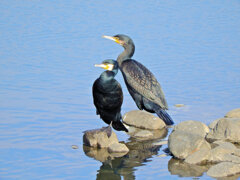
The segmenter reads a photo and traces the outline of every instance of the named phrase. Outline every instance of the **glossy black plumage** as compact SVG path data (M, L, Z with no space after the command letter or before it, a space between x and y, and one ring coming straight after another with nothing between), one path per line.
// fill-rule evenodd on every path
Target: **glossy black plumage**
M122 73L127 87L130 94L134 100L137 106L141 110L145 110L152 113L156 113L167 125L172 125L173 121L166 111L168 107L164 94L159 83L153 74L143 65L137 61L130 58L133 56L135 50L135 46L131 38L127 37L129 36L119 34L112 37L110 36L103 36L106 38L114 41L124 47L124 51L118 56L117 60L120 69Z
M115 130L128 132L128 131L121 121L122 118L121 113L121 107L123 100L123 95L121 85L114 78L118 71L118 65L116 61L112 60L106 60L101 64L111 64L113 65L113 69L111 71L109 70L103 72L98 79L96 79L93 85L92 89L94 104L96 108L96 112L105 123L110 124L112 121L112 126Z

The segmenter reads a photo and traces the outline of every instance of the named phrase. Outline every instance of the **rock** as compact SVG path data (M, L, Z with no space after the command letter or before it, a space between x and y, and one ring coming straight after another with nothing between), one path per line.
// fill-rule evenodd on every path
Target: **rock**
M80 148L76 145L72 145L72 149L77 149Z
M186 163L193 164L201 165L202 164L206 164L209 158L210 154L210 153L209 149L205 149L203 148L199 150L188 156L185 160Z
M173 131L170 135L168 141L168 146L171 153L176 157L180 159L184 159L195 152L201 149L205 149L210 150L211 148L210 144L205 140L205 138L199 135L181 131Z
M230 162L222 162L213 166L207 171L207 175L213 177L217 178L222 177L224 177L232 175L239 173L240 173L240 164L238 164Z
M236 149L233 154L240 157L240 149Z
M120 143L115 143L111 144L108 148L108 152L111 153L125 153L129 151L128 147L124 144Z
M206 137L209 142L212 142L217 140L221 140L233 142L240 143L240 135L239 131L240 127L240 118L221 118L217 123L215 126Z
M153 133L147 130L144 130L140 131L135 134L134 133L134 137L141 138L148 138L153 137Z
M168 141L166 140L162 140L160 141L152 144L155 145L163 145L168 144Z
M182 104L176 104L173 106L178 107L182 107L186 105Z
M208 127L210 128L208 129L213 129L221 118L215 120L211 123L210 123Z
M219 142L214 142L214 144L219 144L218 146L214 148L210 151L210 155L208 161L212 163L227 162L233 162L240 163L240 158L237 156L233 155L234 153L237 149L233 144L228 142L224 142L218 141Z
M225 115L225 117L230 118L240 118L240 108L232 110Z
M161 139L165 138L168 134L168 128L164 128L159 130L151 130L136 128L138 127L129 126L128 131L129 129L128 135L136 139L141 140L148 140Z
M222 160L224 162L231 162L240 164L240 157L230 154L224 154Z
M218 146L220 146L222 148L226 149L230 149L235 150L236 148L237 147L233 144L232 143L219 140L218 141L214 141L211 145L215 147L214 148Z
M112 131L111 135L112 136L108 137L107 132L102 129L106 129L107 128L101 128L101 129L97 129L93 130L85 131L83 138L83 140L84 144L88 146L93 147L103 148L108 147L112 144L114 143L118 143L117 135Z
M163 120L162 120L158 117L157 117L152 114L145 111L135 110L126 113L123 118L123 122L128 125L144 129L153 129L153 130L157 129L161 129L165 127L166 126Z
M177 131L182 131L184 132L193 134L198 135L202 137L205 137L208 132L209 132L209 128L203 123L202 122L189 120L190 121L185 121L180 123L174 127L174 130Z

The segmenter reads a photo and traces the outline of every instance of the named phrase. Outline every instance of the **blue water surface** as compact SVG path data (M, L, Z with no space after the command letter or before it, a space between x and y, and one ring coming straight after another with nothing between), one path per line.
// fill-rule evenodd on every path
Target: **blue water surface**
M168 1L162 0L136 1L112 1L108 0L98 1L67 0L59 1L53 0L49 1L43 0L28 1L0 0L0 179L105 179L98 176L102 163L85 155L82 148L82 141L83 131L106 126L95 113L95 108L92 101L92 85L103 69L94 68L94 64L110 58L116 59L118 55L123 49L114 42L101 38L102 35L128 34L134 40L136 47L134 58L150 69L159 81L164 91L170 108L169 113L177 124L186 120L197 120L208 124L217 118L222 117L229 111L240 106L240 2L236 0L190 1L178 0ZM160 178L177 179L181 177L168 171L169 156L162 158L154 154L132 170L132 179L153 179ZM135 104L129 95L122 79L121 72L115 77L122 85L124 93L123 114L136 108ZM122 132L117 132L118 138L124 141L128 141L128 135ZM119 180L124 177L117 171L113 171ZM181 108L176 108L174 104L186 104ZM77 145L79 149L73 150L71 145ZM211 178L204 174L199 179ZM158 153L163 153L161 148Z

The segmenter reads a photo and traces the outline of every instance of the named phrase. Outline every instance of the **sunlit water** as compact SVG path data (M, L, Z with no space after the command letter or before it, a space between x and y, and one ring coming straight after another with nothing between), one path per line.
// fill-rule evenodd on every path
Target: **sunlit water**
M117 179L125 176L131 179L179 178L179 174L171 175L170 157L160 157L165 146L155 150L142 159L136 159L137 164L130 165L127 159L121 159L124 163L117 164L118 159L112 162L113 166L107 165L85 155L82 140L83 131L101 127L106 125L95 115L95 108L92 102L91 88L94 81L103 71L92 66L105 59L114 58L123 50L120 46L112 42L101 38L102 35L126 34L133 38L136 48L134 58L141 62L153 72L161 84L170 108L169 113L173 118L176 124L185 120L197 120L208 124L215 119L223 116L229 110L240 107L240 1L163 1L84 1L23 1L1 0L0 5L0 130L0 179L105 179L111 177ZM122 85L124 92L124 103L122 108L123 113L137 108L129 95L123 82L121 72L116 77ZM124 132L117 132L118 138L126 142L132 142ZM173 104L185 104L185 107L177 108ZM71 145L77 145L80 149L73 150ZM199 178L210 178L204 174Z

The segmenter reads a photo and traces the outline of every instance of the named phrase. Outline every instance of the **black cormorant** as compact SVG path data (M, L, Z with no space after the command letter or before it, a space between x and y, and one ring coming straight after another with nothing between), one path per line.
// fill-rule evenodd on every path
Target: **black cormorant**
M115 130L128 132L128 131L121 121L122 118L121 113L121 107L123 100L123 95L121 85L114 78L118 71L118 65L117 61L109 59L103 61L102 64L96 64L95 67L100 67L106 70L108 70L102 73L98 79L96 79L93 85L92 89L94 104L96 108L96 113L100 115L100 117L105 123L109 124L113 125L112 126Z
M137 106L141 110L145 110L152 113L156 113L167 125L172 125L174 122L165 110L167 110L168 106L163 92L160 85L157 80L151 72L143 65L137 61L130 58L133 56L135 50L135 46L131 38L125 35L120 34L113 36L103 36L103 37L114 41L124 47L124 51L118 56L117 61L120 69L122 73L127 87L129 92L134 100Z

